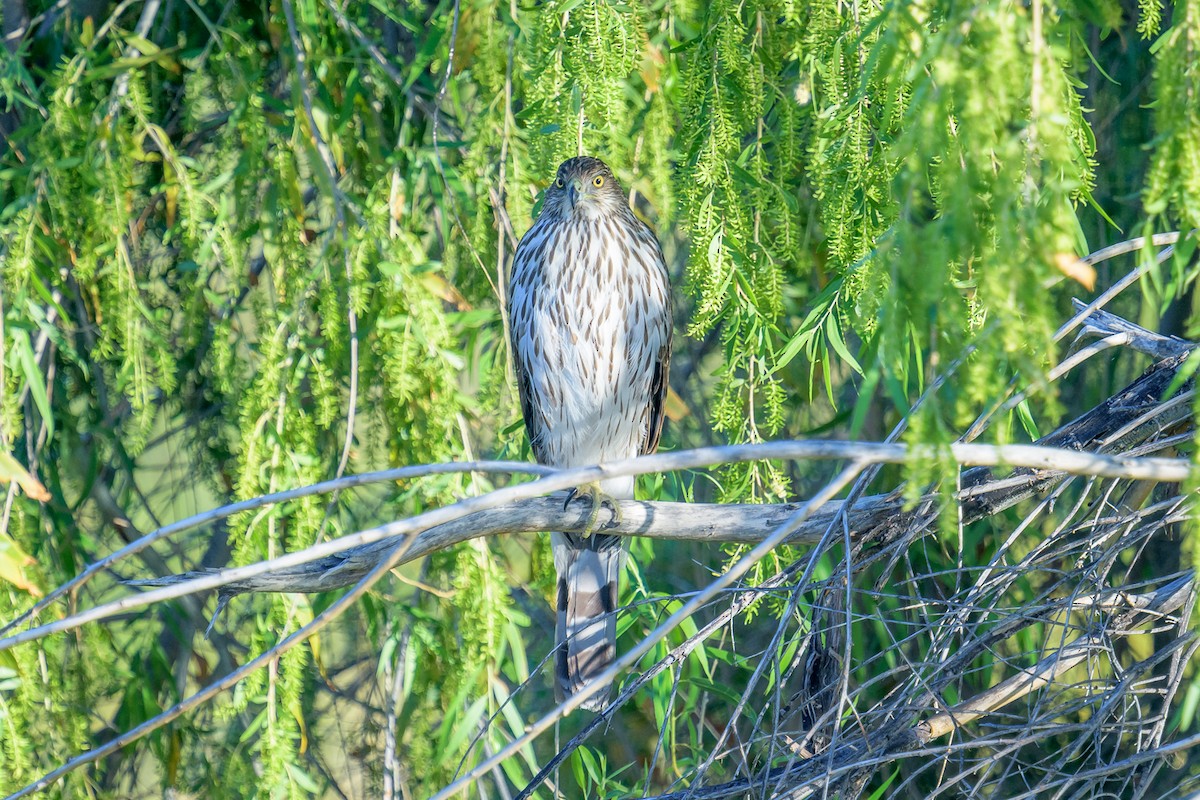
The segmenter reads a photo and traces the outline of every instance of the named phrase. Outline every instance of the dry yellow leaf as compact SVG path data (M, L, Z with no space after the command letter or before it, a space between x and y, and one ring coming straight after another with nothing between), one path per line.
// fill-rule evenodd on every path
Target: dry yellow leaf
M14 482L30 497L40 502L45 502L51 500L51 495L41 483L10 455L6 453L0 453L0 484Z
M35 597L43 597L43 590L26 575L25 568L35 563L34 559L22 551L18 545L4 535L0 535L0 583L7 583L18 589L26 592Z
M672 389L668 388L668 392L664 404L664 409L666 417L674 422L682 419L690 415L690 409L681 397Z
M1055 265L1063 274L1079 283L1090 291L1094 289L1097 275L1094 267L1076 256L1066 253L1057 253L1055 257Z

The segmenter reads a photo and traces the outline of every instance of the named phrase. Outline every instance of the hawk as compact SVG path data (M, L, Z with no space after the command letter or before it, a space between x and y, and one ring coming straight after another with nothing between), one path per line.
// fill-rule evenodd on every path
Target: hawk
M671 303L668 271L659 241L649 226L634 215L622 188L609 167L597 158L581 156L563 162L545 193L541 212L516 249L508 295L511 343L524 423L537 462L563 469L612 461L654 452L660 439L671 349ZM594 680L615 659L618 580L626 551L624 537L600 534L575 535L555 532L551 538L557 575L556 695L560 702ZM633 499L635 480L631 475L579 488L591 498L593 526L600 505L605 499ZM582 707L595 711L604 707L609 692L597 692Z

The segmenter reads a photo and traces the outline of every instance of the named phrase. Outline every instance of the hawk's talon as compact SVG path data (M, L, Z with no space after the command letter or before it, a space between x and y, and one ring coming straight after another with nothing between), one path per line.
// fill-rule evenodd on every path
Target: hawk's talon
M612 515L612 521L602 526L618 525L622 522L623 517L619 501L603 491L597 482L590 482L582 486L571 489L564 504L564 512L572 500L578 497L586 496L590 502L590 508L586 524L583 531L580 535L585 539L589 538L597 529L600 509L605 506L609 508Z

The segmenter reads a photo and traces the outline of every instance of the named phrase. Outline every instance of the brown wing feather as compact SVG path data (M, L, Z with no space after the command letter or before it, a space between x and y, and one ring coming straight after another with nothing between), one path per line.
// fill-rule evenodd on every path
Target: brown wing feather
M545 420L540 408L536 402L530 381L530 373L518 356L514 361L521 407L527 434L535 460L539 463L546 463L546 455L543 451L545 428Z
M642 219L635 216L638 231L649 243L651 251L656 255L664 276L666 301L664 310L665 342L660 350L653 369L647 420L646 435L638 455L644 455L654 453L659 445L665 414L665 403L669 387L668 377L672 350L672 316L669 281L666 277L668 271L660 242L652 227Z
M527 434L535 460L540 463L546 463L544 447L547 430L546 420L531 383L531 372L517 340L532 335L529 330L530 308L537 303L535 296L537 281L531 279L524 286L527 295L524 308L518 311L512 308L512 294L516 289L516 276L523 271L540 271L538 260L541 251L536 245L544 239L532 236L532 229L520 242L514 255L507 300L511 313L510 344L520 403Z
M669 385L668 380L671 352L671 339L668 333L667 343L660 349L658 358L655 363L651 386L651 396L648 414L646 436L639 453L641 455L651 454L658 448L665 415L664 410Z

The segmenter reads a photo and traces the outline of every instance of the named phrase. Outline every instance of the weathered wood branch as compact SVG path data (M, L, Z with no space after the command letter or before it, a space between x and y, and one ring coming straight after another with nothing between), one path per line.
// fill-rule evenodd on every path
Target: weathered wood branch
M1189 573L1179 577L1152 593L1115 592L1103 598L1082 598L1055 608L1055 613L1092 608L1099 608L1115 615L1106 625L1098 626L1071 642L1050 652L1035 665L1018 673L989 689L940 713L935 714L911 729L913 747L922 746L1034 692L1059 678L1105 646L1109 635L1125 636L1145 633L1144 628L1183 608L1194 594L1193 575Z
M322 592L348 586L358 581L401 544L408 547L401 564L472 538L552 530L584 533L590 512L584 502L564 506L560 497L542 497L517 501L424 530L409 542L409 537L390 537L309 562L225 583L220 590L224 597L251 592ZM1040 440L1037 445L1105 455L1147 455L1189 439L1192 411L1187 399L1190 383L1179 389L1174 399L1163 399L1187 356L1186 350L1154 365L1129 386ZM607 509L601 510L604 534L717 543L759 543L799 508L799 504L702 504L623 501L617 520ZM962 472L957 500L965 523L991 516L1044 492L1073 474L1048 462L1044 468L1018 468L1004 475L992 467L973 467ZM861 498L845 513L852 537L863 542L888 541L903 533L924 529L936 516L943 498L932 493L908 512L899 489L889 493ZM841 502L830 503L787 540L793 545L818 542L833 520L845 510ZM171 586L214 572L192 572L129 583L140 586Z
M601 509L599 523L604 534L692 541L750 543L761 541L799 508L799 504L758 505L750 504L697 504L670 502L617 501L618 514L607 506ZM521 500L431 528L415 536L401 563L413 561L450 546L478 537L542 532L552 530L580 534L586 531L591 509L583 502L572 502L565 507L562 495ZM314 592L332 590L354 583L397 547L407 541L407 537L391 537L304 564L232 582L221 587L222 592L232 594L251 592ZM194 572L162 578L128 582L132 585L151 586L171 585L209 572ZM788 540L794 543L813 543L820 537L819 526L810 522ZM884 514L899 507L899 502L881 498L876 513ZM822 514L826 526L832 514Z
M0 651L54 633L63 632L159 602L237 583L246 591L250 580L291 570L301 580L288 582L287 591L303 591L306 580L311 586L346 585L353 575L371 573L385 562L393 566L413 559L412 550L421 535L439 526L458 522L469 516L595 480L763 460L826 460L847 462L855 472L873 464L901 464L912 458L933 459L940 454L956 464L993 467L1012 465L1026 468L1044 476L1086 475L1094 477L1181 483L1193 474L1189 459L1103 454L1034 445L993 445L953 443L941 451L928 446L908 447L902 444L799 440L713 447L644 456L612 463L554 471L533 482L512 485L399 520L250 565L130 582L140 586L158 586L143 594L125 597L0 638ZM434 531L438 547L475 537L476 531L458 529L453 537ZM464 471L461 464L440 464L409 468L422 472ZM162 535L163 528L122 549L126 553ZM396 547L363 553L361 548L391 539ZM816 493L824 498L816 512L833 502L826 485ZM231 506L201 515L207 517L227 516ZM569 529L580 523L567 520L562 526L551 524L551 529ZM333 556L336 563L324 562L315 571L307 566ZM473 462L494 472L498 462ZM776 544L784 541L775 530L769 536ZM222 591L220 596L223 602L238 592ZM1016 482L1025 488L1030 481L1024 476ZM51 593L59 597L66 589L65 585ZM15 620L4 627L6 632L17 627ZM529 465L519 465L515 471L524 471ZM816 516L805 511L805 520ZM1001 480L1004 492L1011 488ZM301 493L313 494L308 486ZM314 572L320 580L310 581Z
M696 786L645 800L717 800L756 793L769 786L773 796L803 799L828 789L831 796L841 796L846 783L861 785L869 774L980 718L1019 701L1059 679L1090 656L1108 647L1107 637L1137 635L1169 615L1185 612L1194 598L1193 576L1188 572L1154 591L1140 594L1118 593L1102 598L1082 598L1060 610L1070 610L1075 604L1084 607L1099 606L1112 613L1106 624L1096 626L1073 641L1047 652L1037 663L985 691L944 710L912 708L906 714L872 730L860 730L827 751L810 758L799 758L766 770L756 776L708 786ZM1177 639L1166 651L1153 654L1148 661L1158 661L1193 640L1195 636ZM919 718L933 711L925 720Z
M1081 327L1081 334L1104 337L1123 333L1129 336L1128 346L1153 357L1163 359L1186 355L1196 348L1195 343L1173 336L1166 336L1148 330L1102 309L1095 309L1087 316ZM1072 303L1077 312L1082 312L1088 305L1074 297Z

